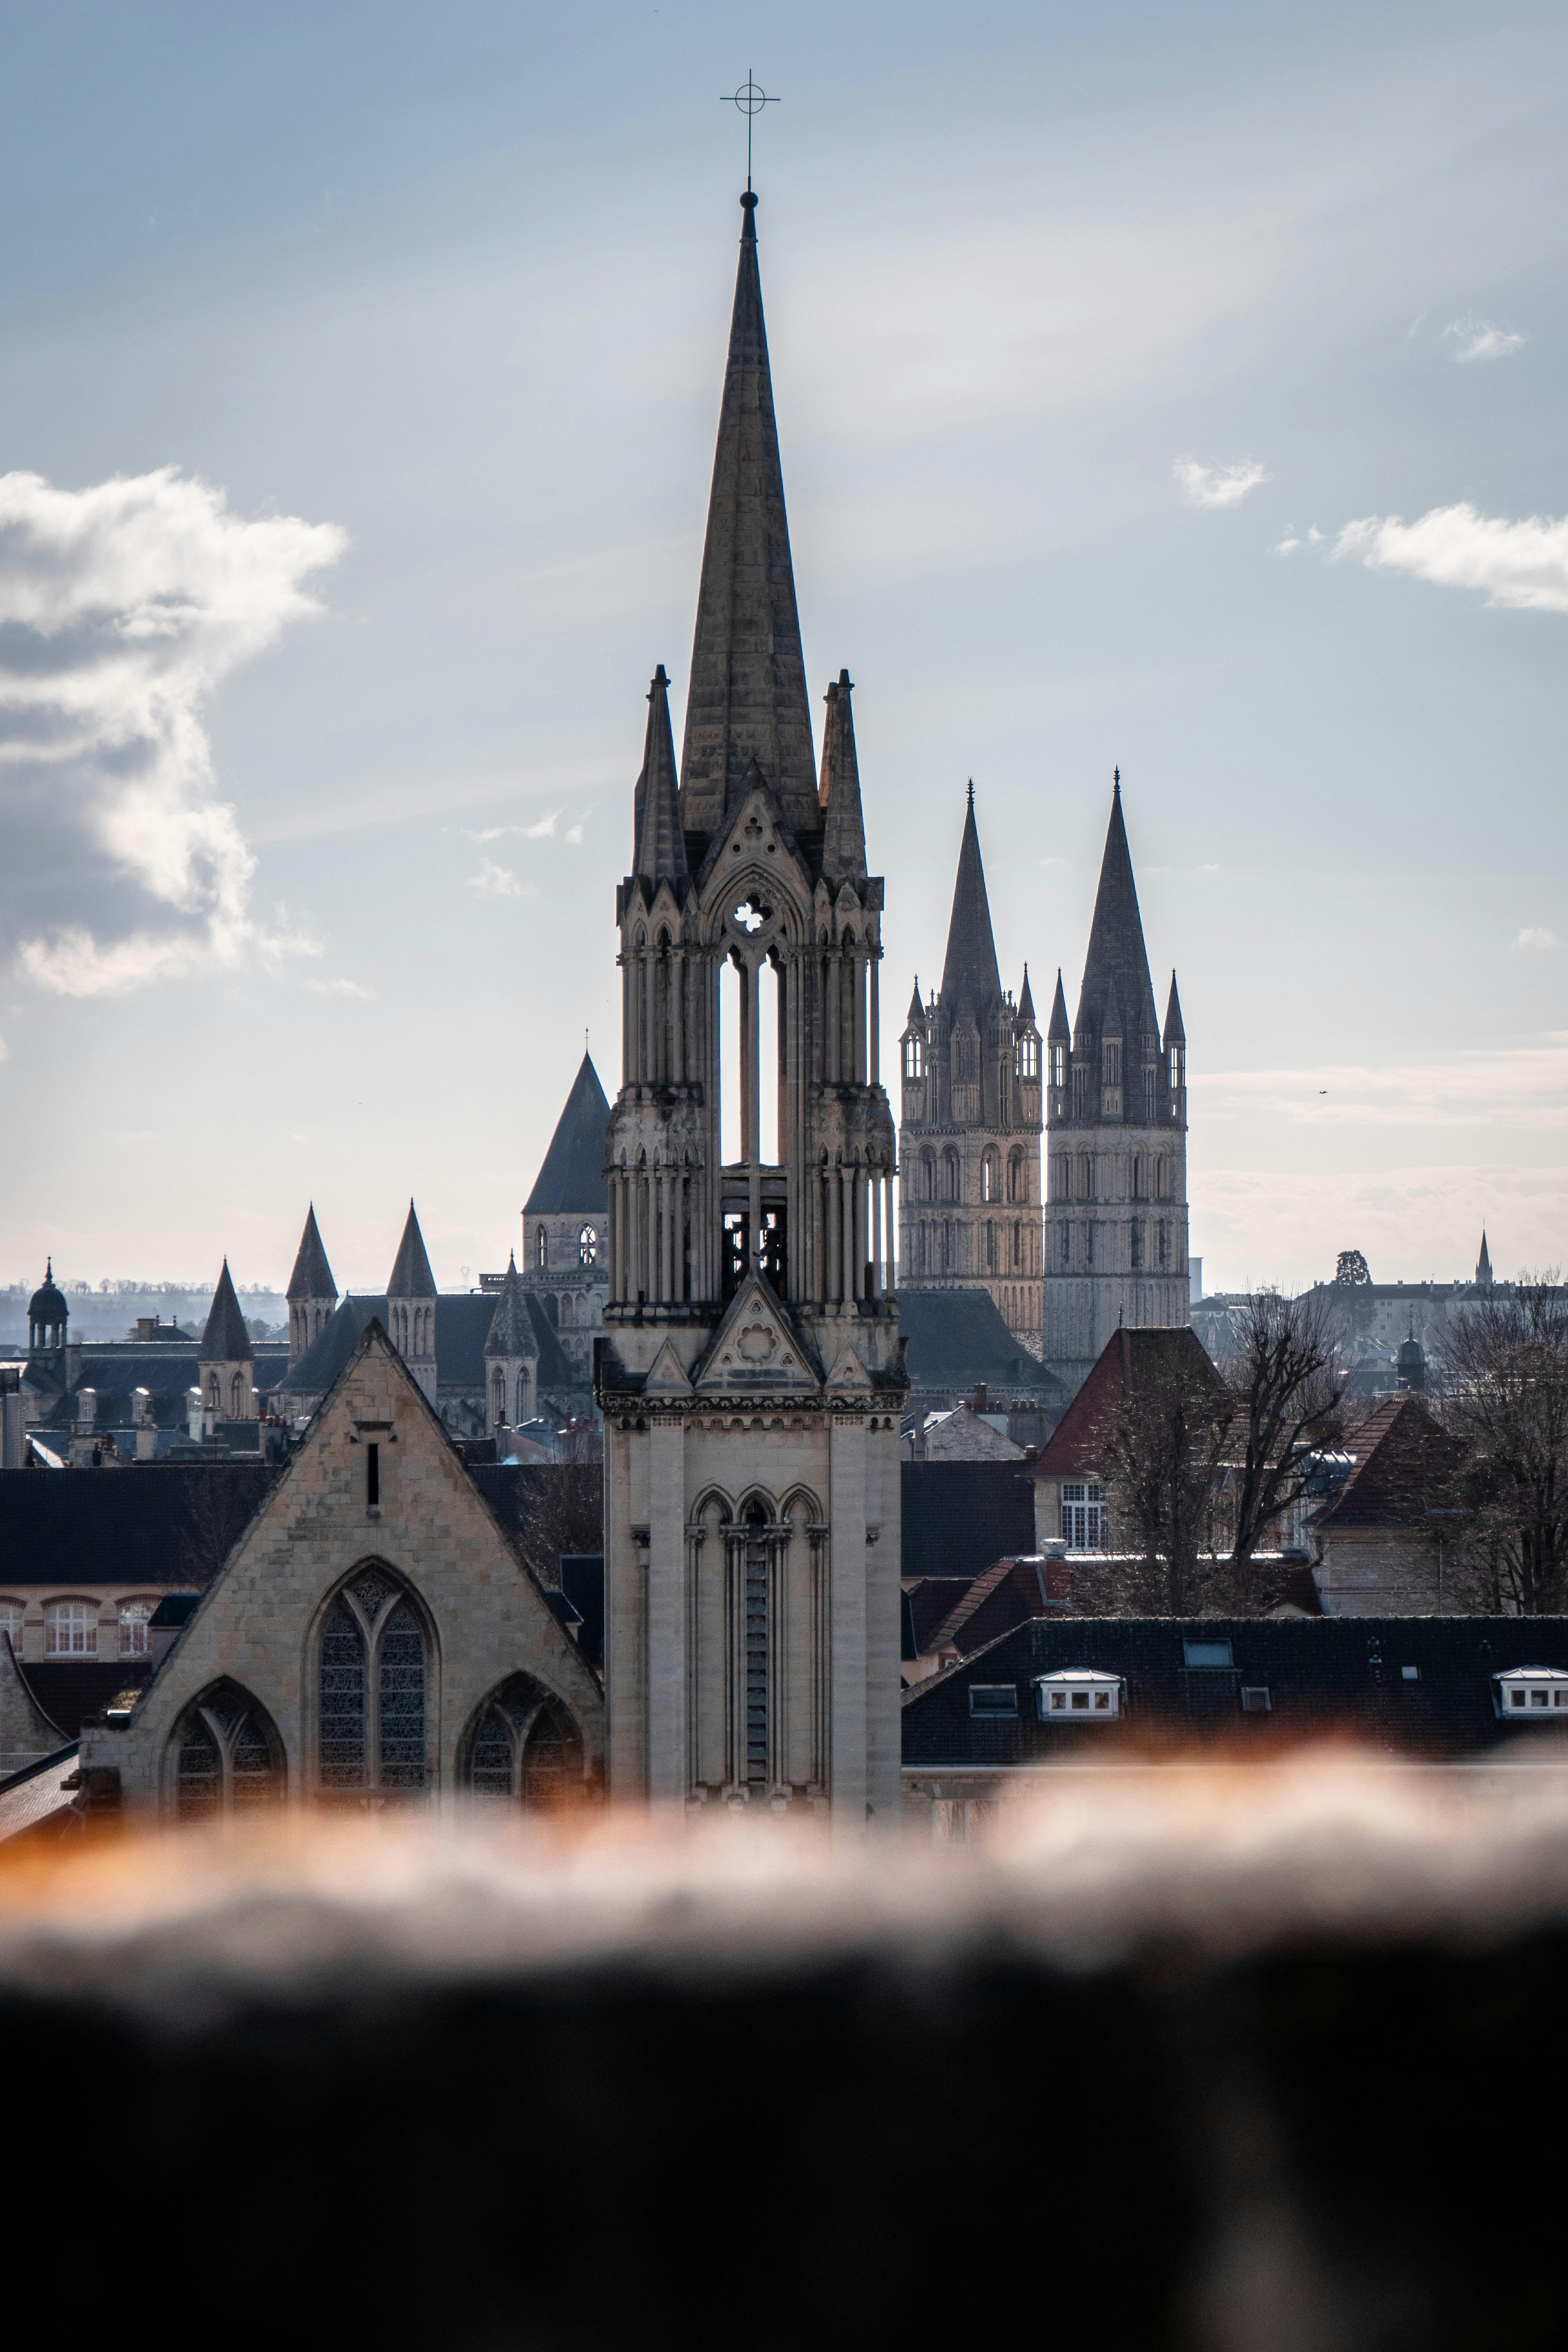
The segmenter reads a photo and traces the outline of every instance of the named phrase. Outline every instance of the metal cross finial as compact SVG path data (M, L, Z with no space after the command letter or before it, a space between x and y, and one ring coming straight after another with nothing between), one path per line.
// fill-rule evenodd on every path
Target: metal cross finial
M1120 784L1120 768L1118 764L1113 771L1113 787L1119 793Z
M752 193L752 126L755 116L769 103L782 102L778 98L770 96L754 80L750 68L747 79L732 94L721 94L721 102L733 104L747 119L747 193Z

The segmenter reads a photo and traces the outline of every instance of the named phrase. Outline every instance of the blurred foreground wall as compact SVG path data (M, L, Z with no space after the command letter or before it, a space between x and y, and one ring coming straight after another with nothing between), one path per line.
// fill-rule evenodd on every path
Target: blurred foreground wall
M0 1882L0 2044L6 2053L11 2170L47 2209L54 2324L67 2338L142 2324L249 2345L623 2347L666 2340L756 2347L1077 2341L1170 2347L1432 2347L1561 2344L1568 2331L1568 2255L1563 2245L1568 1806L1555 1781L1514 1805L1454 1811L1369 1780L1305 1769L1259 1773L1249 1795L1176 1774L1160 1801L1064 1802L1013 1825L985 1856L638 1837L613 1823L576 1850L385 1832L240 1850L150 1843L13 1868Z

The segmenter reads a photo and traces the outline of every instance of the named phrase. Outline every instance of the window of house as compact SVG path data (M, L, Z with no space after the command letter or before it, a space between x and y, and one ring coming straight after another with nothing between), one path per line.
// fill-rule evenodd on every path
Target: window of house
M1103 1549L1105 1528L1104 1487L1100 1482L1085 1481L1063 1484L1060 1506L1061 1535L1070 1550L1098 1552Z
M917 1034L911 1034L904 1039L904 1053L903 1074L906 1081L917 1081L923 1076L923 1055L921 1039Z
M1568 1671L1546 1667L1528 1666L1505 1671L1493 1676L1497 1712L1507 1717L1520 1716L1534 1720L1550 1720L1561 1714L1568 1717Z
M1241 1709L1246 1712L1271 1712L1271 1696L1268 1686L1250 1685L1242 1685L1240 1692Z
M425 1789L427 1778L426 1713L426 1659L424 1630L417 1614L390 1578L374 1567L363 1570L333 1603L322 1633L319 1662L319 1772L323 1790L406 1793Z
M1018 1714L1017 1688L1016 1685L972 1685L968 1687L969 1711L972 1717L1016 1717Z
M1120 1719L1125 1709L1125 1685L1122 1678L1102 1670L1075 1668L1063 1670L1034 1678L1038 1718L1044 1723L1068 1725L1084 1722L1103 1725Z
M1228 1640L1184 1639L1183 1643L1184 1664L1189 1668L1230 1668L1234 1666L1233 1643Z
M145 1656L148 1651L148 1627L156 1604L153 1601L132 1601L121 1603L118 1612L118 1648L121 1658Z
M23 1656L25 1620L25 1606L18 1601L0 1598L0 1633L8 1637L14 1655L19 1659Z
M1401 1667L1401 1676L1404 1681L1417 1681L1420 1677L1420 1671L1418 1667L1414 1665L1405 1665Z
M47 1654L51 1656L89 1656L97 1654L97 1607L79 1601L53 1602L45 1612Z
M598 1238L596 1230L592 1224L586 1223L581 1228L578 1239L579 1264L584 1266L592 1266L596 1263L598 1253Z
M280 1742L260 1706L237 1686L226 1683L186 1709L175 1729L175 1810L181 1822L200 1823L229 1811L239 1814L278 1802L284 1791L284 1766Z

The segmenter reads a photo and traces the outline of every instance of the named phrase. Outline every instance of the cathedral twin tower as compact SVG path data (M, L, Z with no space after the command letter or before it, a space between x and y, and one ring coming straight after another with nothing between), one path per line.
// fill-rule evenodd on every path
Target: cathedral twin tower
M895 1296L895 1121L879 1075L882 880L868 872L848 671L827 687L820 770L816 763L758 269L754 194L747 190L679 773L663 666L654 673L631 830L631 866L616 899L623 985L623 1066L607 1131L610 1290L594 1367L605 1440L606 1693L612 1792L694 1810L824 1813L852 1830L900 1810L900 1421L908 1388ZM1061 991L1042 1042L1026 980L1017 1002L1002 993L971 803L942 992L925 1006L916 998L904 1035L902 1283L984 1285L1027 1344L1069 1361L1098 1352L1112 1268L1128 1320L1185 1320L1184 1082L1175 993L1161 1045L1118 801L1076 1031L1068 1035ZM1040 1225L1041 1117L1051 1137L1049 1202Z

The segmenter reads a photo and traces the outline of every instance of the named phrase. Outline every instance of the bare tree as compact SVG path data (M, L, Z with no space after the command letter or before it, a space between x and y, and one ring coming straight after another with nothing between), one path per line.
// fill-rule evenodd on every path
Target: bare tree
M1199 1560L1212 1532L1212 1510L1216 1477L1225 1453L1234 1407L1224 1382L1191 1333L1175 1331L1131 1335L1142 1343L1132 1350L1120 1396L1102 1430L1100 1449L1111 1491L1112 1515L1134 1537L1143 1554L1142 1572L1130 1599L1156 1613L1184 1616L1218 1599L1213 1564Z
M1494 1604L1527 1614L1558 1612L1568 1603L1568 1300L1553 1270L1491 1297L1450 1322L1437 1356L1444 1418L1465 1445L1473 1520L1468 1541L1476 1572Z
M1233 1402L1232 1566L1245 1569L1269 1527L1306 1494L1314 1472L1313 1454L1322 1443L1337 1434L1337 1415L1346 1385L1337 1367L1335 1319L1321 1296L1289 1298L1264 1291L1253 1296L1231 1322L1228 1346L1220 1368Z

